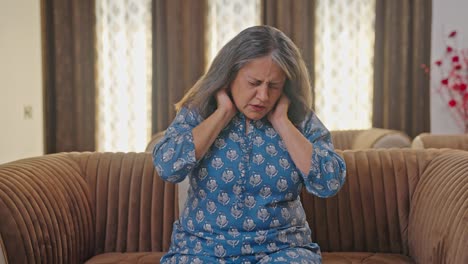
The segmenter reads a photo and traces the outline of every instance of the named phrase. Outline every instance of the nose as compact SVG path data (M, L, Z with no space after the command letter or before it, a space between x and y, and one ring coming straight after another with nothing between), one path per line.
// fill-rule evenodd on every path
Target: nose
M257 99L258 99L263 102L268 101L269 97L269 92L268 85L265 83L263 83L263 84L257 87L256 94Z

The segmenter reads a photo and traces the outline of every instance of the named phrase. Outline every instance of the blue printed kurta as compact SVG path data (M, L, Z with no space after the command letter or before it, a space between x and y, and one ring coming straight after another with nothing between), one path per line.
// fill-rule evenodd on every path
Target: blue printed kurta
M246 122L245 116L239 112L220 133L213 144L203 158L196 160L192 129L204 120L193 110L183 108L179 112L163 138L155 147L153 156L156 169L162 179L176 183L189 177L190 186L184 209L180 217L174 224L170 250L162 259L162 263L266 263L275 261L287 263L321 263L319 246L311 241L311 233L299 195L304 186L308 192L321 197L333 196L345 182L345 163L334 151L329 132L312 112L305 119L298 128L301 132L314 146L309 174L304 174L295 166L280 136L266 119Z

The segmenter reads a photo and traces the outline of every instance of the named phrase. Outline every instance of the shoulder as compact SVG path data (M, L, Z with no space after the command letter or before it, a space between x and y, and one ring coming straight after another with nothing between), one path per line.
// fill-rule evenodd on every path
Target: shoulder
M195 108L181 107L177 113L175 120L177 122L196 123L201 123L203 120L202 116L200 115L198 110L194 109Z
M321 123L316 114L312 110L308 110L305 114L304 119L300 122L298 127L303 133L309 130L310 130L311 126L315 125L313 124Z
M301 122L299 126L299 130L306 136L314 134L317 136L323 136L329 133L328 129L326 128L322 122L315 113L311 110L307 112L305 117L303 121Z

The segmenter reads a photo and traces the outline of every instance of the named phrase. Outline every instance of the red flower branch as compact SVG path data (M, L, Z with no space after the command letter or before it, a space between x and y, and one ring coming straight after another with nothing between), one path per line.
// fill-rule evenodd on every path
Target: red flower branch
M445 53L442 58L434 62L435 66L439 70L441 78L438 85L435 90L439 94L443 97L450 109L454 114L457 121L462 128L468 133L468 64L468 49L458 49L456 43L457 31L451 31L447 39L447 44L445 49ZM429 69L426 65L422 65L426 73L429 73Z

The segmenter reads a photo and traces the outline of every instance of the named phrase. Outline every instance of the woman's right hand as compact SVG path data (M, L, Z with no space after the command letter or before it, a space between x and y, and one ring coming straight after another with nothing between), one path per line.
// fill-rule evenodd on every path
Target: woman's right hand
M192 130L193 138L193 142L195 146L195 156L196 160L200 160L206 153L218 136L219 134L237 113L237 109L227 92L226 89L222 89L216 93L217 109L207 118L198 125Z
M216 94L217 108L223 112L229 119L233 118L237 112L237 109L234 103L231 99L226 90L227 89L220 89Z

